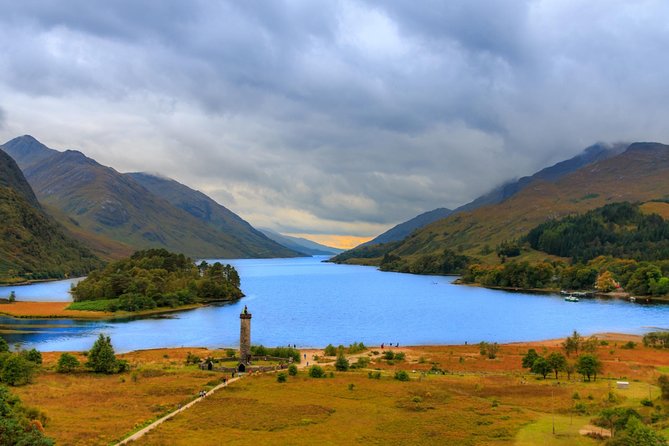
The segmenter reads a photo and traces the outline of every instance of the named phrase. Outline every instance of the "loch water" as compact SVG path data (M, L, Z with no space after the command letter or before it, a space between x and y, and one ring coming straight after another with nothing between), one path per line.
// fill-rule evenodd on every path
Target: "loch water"
M38 320L0 317L0 330L13 329L21 333L1 335L11 344L20 343L23 348L36 348L43 351L71 351L88 350L100 332L111 336L114 347L118 352L161 347L200 346L216 348L237 346L239 337L239 315L245 304L252 314L252 343L270 346L295 344L299 347L315 347L362 342L368 345L395 343L404 345L526 341L563 337L575 329L584 334L607 332L643 333L652 330L669 328L669 305L632 303L613 299L582 299L577 303L565 302L560 295L507 292L453 284L455 277L427 276L382 272L372 267L323 263L324 257L288 259L246 259L221 261L234 265L240 273L244 298L232 304L217 305L161 316L112 321ZM68 297L62 281L16 288L17 300L63 300ZM41 287L38 294L32 287Z

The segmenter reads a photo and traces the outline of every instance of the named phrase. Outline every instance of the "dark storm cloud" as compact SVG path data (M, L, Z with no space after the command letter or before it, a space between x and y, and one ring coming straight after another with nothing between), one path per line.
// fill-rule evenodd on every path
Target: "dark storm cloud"
M287 228L294 232L330 232L373 235L388 226L435 207L460 205L507 179L523 175L573 155L596 140L669 140L667 99L669 29L663 24L669 8L665 2L435 1L240 1L128 1L100 2L71 0L62 2L25 1L4 3L0 24L0 90L9 117L2 136L31 133L56 147L75 147L121 170L156 170L204 190L259 225Z

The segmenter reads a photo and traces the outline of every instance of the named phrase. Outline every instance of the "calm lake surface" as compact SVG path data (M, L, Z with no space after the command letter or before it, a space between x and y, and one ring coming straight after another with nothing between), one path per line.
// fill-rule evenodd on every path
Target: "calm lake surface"
M300 347L319 347L329 344L349 344L358 340L370 345L393 342L401 345L440 344L488 341L505 342L564 337L575 329L584 334L608 331L640 333L659 328L669 328L669 305L634 304L619 300L583 299L577 303L565 302L559 295L535 295L453 285L454 277L426 276L381 272L369 267L322 263L323 257L291 259L265 259L223 260L239 269L245 297L237 303L203 308L160 317L108 322L85 322L69 320L29 320L0 317L0 330L9 328L21 330L20 334L2 335L11 345L18 342L25 348L36 348L43 351L88 350L100 332L110 335L117 352L150 348L188 346L237 347L239 335L239 315L246 304L252 314L252 343L270 346L296 344ZM70 283L53 282L16 288L17 300L65 300Z

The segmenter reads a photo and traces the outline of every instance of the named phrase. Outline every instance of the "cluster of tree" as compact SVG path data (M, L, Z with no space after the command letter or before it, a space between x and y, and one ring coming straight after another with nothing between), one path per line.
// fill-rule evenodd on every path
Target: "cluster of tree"
M658 348L669 348L669 332L649 332L643 336L643 342L644 346Z
M35 349L18 351L13 353L9 351L9 347L5 340L0 337L0 382L6 385L15 386L20 386L31 382L37 370L42 363L42 356L40 352Z
M47 420L44 414L34 409L28 408L22 405L20 399L16 396L10 393L8 388L0 384L0 445L15 446L52 446L55 444L53 440L45 436L43 428Z
M109 311L123 310L128 311L136 311L158 307L173 307L203 301L230 301L244 296L239 288L240 280L238 273L231 265L223 265L217 262L212 265L203 262L196 266L191 259L181 254L175 254L162 249L151 249L136 252L129 258L110 263L103 269L94 271L84 280L78 283L71 291L75 302L94 300L115 300L109 304Z
M667 441L663 436L644 423L641 415L635 409L628 407L611 407L603 410L593 424L610 429L612 437L606 444L609 446L667 446Z
M598 256L611 256L619 258L630 258L639 261L651 261L669 258L669 223L657 214L644 215L638 204L623 202L606 205L581 215L569 216L561 219L548 221L532 229L525 238L533 249L564 257L571 257L574 261L584 263Z
M412 260L409 260L393 254L385 254L380 264L381 271L393 271L417 274L441 274L445 275L452 274L461 274L467 267L470 261L469 257L457 253L449 249L445 249L441 254L432 254L424 255Z
M501 260L503 264L506 260L506 258L519 256L521 253L521 249L520 244L516 241L509 242L505 240L498 246L496 250L497 255Z
M538 354L535 349L528 350L527 354L522 357L522 364L523 368L527 368L533 373L542 375L544 379L551 373L555 373L555 379L559 378L559 372L566 372L569 380L572 373L576 372L584 376L589 382L591 378L596 379L597 374L601 373L602 367L602 362L594 355L600 342L596 336L592 336L588 338L583 338L575 329L571 336L567 337L561 346L565 350L566 356L559 352L552 352L546 357ZM573 354L578 355L579 352L584 353L577 357L576 362L571 362L567 359Z
M571 379L571 374L575 372L580 374L589 381L592 377L595 381L597 376L602 370L602 363L596 356L589 354L583 354L579 356L574 363L569 362L566 356L559 352L553 352L545 357L537 353L535 349L530 349L522 359L522 367L528 369L533 373L542 375L544 379L551 373L555 373L555 379L559 379L559 372L567 372L567 379Z
M508 262L502 265L488 265L472 264L463 275L462 280L467 283L479 283L486 286L529 289L595 289L605 292L623 289L636 295L647 295L660 296L669 293L669 260L650 262L638 262L632 259L620 259L602 256L591 260L586 264L576 264L568 265L560 261L531 263L526 261L518 261Z
M297 349L290 347L277 347L273 348L265 347L262 345L257 346L251 346L251 354L254 356L267 356L281 358L293 358L293 362L300 363L300 353Z

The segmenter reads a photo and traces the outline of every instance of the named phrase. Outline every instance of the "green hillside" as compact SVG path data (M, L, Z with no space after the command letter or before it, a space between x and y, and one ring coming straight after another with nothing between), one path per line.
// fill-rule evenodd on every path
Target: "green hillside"
M37 202L33 193L14 160L0 149L0 222L0 281L9 282L85 275L91 270L100 266L103 263L86 248L66 234L64 229L52 219L46 215Z
M128 173L127 175L154 194L215 229L229 235L231 245L241 252L247 252L247 256L256 257L294 257L300 254L276 242L254 228L239 216L201 192L192 189L174 180L145 173Z
M390 244L387 250L377 250L373 259L362 259L353 257L335 258L348 263L368 263L380 264L385 254L393 255L410 263L419 261L422 256L441 256L446 248L478 259L485 263L499 263L497 248L505 242L511 242L524 236L533 228L545 221L587 211L614 202L644 202L669 196L669 146L655 143L636 143L629 146L625 152L614 157L589 164L553 182L535 180L519 192L501 203L450 216L415 232L398 244ZM528 258L537 260L551 256L534 251L522 253Z
M151 192L130 176L121 174L113 169L102 165L78 151L59 152L48 148L29 136L22 136L3 145L11 154L15 153L23 160L19 164L41 204L77 238L93 248L105 258L120 258L137 249L163 248L193 257L224 258L271 257L294 256L293 252L280 246L261 235L261 242L249 243L249 234L241 234L234 226L227 230L221 230Z

